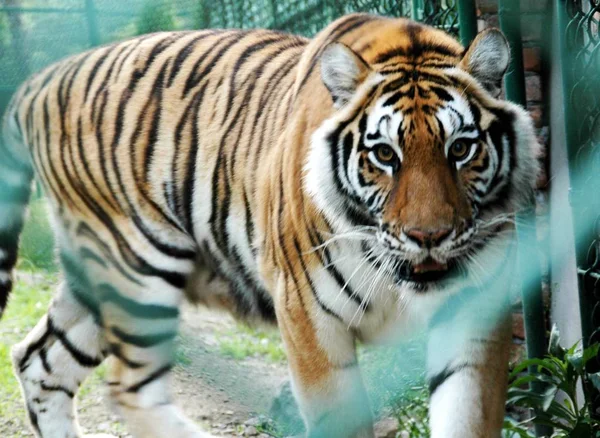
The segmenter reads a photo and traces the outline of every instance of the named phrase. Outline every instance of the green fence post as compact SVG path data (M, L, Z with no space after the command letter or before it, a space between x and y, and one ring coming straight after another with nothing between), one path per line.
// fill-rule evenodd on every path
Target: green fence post
M411 19L417 21L421 21L423 17L423 9L422 0L412 0L411 5Z
M600 341L600 200L598 194L600 190L600 173L597 167L600 162L600 103L597 98L600 87L600 31L598 27L600 4L596 2L575 2L571 0L556 0L556 12L558 20L560 59L562 77L563 104L570 183L569 196L574 231L583 346L587 347ZM592 417L600 419L600 391L590 382L584 382L584 389ZM589 373L600 372L600 355L586 363Z
M458 10L459 32L461 42L465 47L474 39L478 32L477 25L477 16L475 0L458 0Z
M546 332L543 296L541 285L541 273L537 248L536 222L534 200L532 199L532 206L517 216L517 235L519 251L519 267L526 270L520 272L522 299L526 338L527 352L529 358L542 358L546 352ZM526 107L526 98L521 27L520 0L499 0L498 4L500 25L511 47L511 61L505 79L505 87L506 99ZM536 437L550 436L553 429L547 426L535 425ZM533 381L529 389L534 392L541 393L544 387ZM529 373L537 372L535 367L530 367ZM523 261L528 261L525 268Z
M574 47L568 48L567 31L570 20L567 13L567 5L565 0L556 0L559 37L559 43L563 93L563 106L565 125L567 154L569 159L569 170L571 183L570 192L570 197L575 236L576 258L578 267L586 266L587 251L586 238L584 229L589 227L581 219L575 210L582 205L573 205L584 200L583 196L578 195L585 192L585 187L581 187L577 182L578 169L576 165L580 143L578 138L577 127L581 124L575 119L579 116L575 112L576 108L571 105L572 101L571 93L574 86L572 69L575 64L575 55L572 51ZM579 283L579 295L583 342L583 346L589 346L589 339L594 330L592 323L592 312L595 302L594 297L585 293L585 288L582 282L581 275L578 275Z
M96 11L95 7L94 0L85 0L85 10L88 27L90 45L93 47L100 44L100 38Z

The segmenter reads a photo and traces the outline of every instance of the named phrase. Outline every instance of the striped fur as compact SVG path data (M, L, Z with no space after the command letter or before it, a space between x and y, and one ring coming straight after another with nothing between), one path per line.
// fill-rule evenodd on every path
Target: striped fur
M78 386L92 368L108 357L110 391L136 437L206 437L170 403L167 381L182 299L228 308L243 319L278 322L286 346L295 392L311 437L372 437L371 418L355 355L355 339L369 341L431 324L464 333L444 362L431 362L433 437L488 437L499 435L503 385L488 383L481 373L493 350L506 351L506 342L496 341L495 325L502 325L506 293L491 293L508 268L500 262L510 246L509 214L524 206L531 194L537 148L531 121L522 109L495 98L509 51L499 32L482 33L467 51L445 33L407 20L356 14L340 18L311 40L273 31L216 30L154 34L95 49L49 67L26 82L15 95L4 119L0 164L0 197L0 309L5 307L33 171L50 199L65 280L47 315L12 354L35 432L42 437L80 436L73 401ZM435 313L468 286L485 301L483 318L458 331L454 318L469 306L444 316ZM458 396L449 374L458 373L466 391L460 400L485 392L486 407L467 400L472 419L456 419L439 407ZM465 351L476 351L467 364L461 362ZM470 340L475 330L479 336L476 350ZM468 275L452 275L451 267ZM504 375L500 363L494 376Z

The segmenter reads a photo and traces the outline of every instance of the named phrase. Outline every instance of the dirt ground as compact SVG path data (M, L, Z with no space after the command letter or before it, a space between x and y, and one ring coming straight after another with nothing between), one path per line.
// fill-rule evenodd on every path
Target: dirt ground
M263 416L268 415L273 401L279 394L282 387L287 380L286 363L271 363L255 357L238 360L224 356L216 351L218 346L217 334L236 329L235 321L229 315L213 312L203 308L189 306L185 308L181 330L183 346L187 357L185 366L177 366L174 373L173 388L175 403L183 409L186 414L216 436L223 437L258 436L262 438L271 436L259 432ZM86 433L110 433L124 438L130 436L123 432L124 428L110 407L103 387L100 393L91 393L79 401L80 422Z
M228 356L219 351L219 337L224 333L235 332L237 327L235 320L231 316L202 308L189 305L184 308L179 351L184 353L174 370L172 383L175 403L181 407L188 416L217 437L254 437L263 438L302 435L302 426L289 389L287 366L285 362L274 362L259 356L250 356L240 360ZM129 438L126 428L110 406L105 387L97 377L78 398L78 413L83 432L87 434L109 434L124 438ZM21 418L5 419L0 420L0 438L34 437ZM376 427L376 438L393 438L406 436L397 433L397 421L388 418L380 421ZM286 424L285 429L282 434L281 424ZM272 428L278 422L278 429Z

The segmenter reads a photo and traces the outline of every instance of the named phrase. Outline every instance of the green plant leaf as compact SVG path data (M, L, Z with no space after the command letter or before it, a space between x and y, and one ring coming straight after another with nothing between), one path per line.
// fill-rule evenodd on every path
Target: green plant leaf
M513 379L522 372L526 369L530 367L537 367L538 371L541 370L545 370L551 374L560 377L564 376L564 371L562 367L553 362L548 358L542 359L534 358L525 360L515 367L508 378Z
M560 333L558 328L556 324L553 324L550 335L549 340L549 346L548 351L550 355L563 359L566 351L560 344Z
M590 346L583 351L583 361L584 365L588 363L588 361L592 359L597 357L600 349L600 344L598 343L593 344L595 345Z
M546 388L542 394L543 399L542 408L543 412L548 411L555 398L558 391L558 387L554 386L548 386L550 387Z
M559 387L562 383L560 379L555 376L550 376L550 375L535 373L537 374L528 374L519 378L514 380L510 385L512 387L518 388L526 384L529 384L533 382L538 382L540 383L553 385Z
M592 374L589 374L588 377L591 382L596 389L599 390L600 390L600 373L596 373Z

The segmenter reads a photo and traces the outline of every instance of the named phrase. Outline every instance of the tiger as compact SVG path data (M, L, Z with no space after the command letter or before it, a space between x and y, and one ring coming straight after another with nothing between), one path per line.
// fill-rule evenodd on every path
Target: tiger
M427 374L430 390L429 420L432 438L499 438L503 421L510 337L509 290L515 256L513 215L531 204L541 151L527 110L502 98L502 82L511 60L510 46L499 29L482 30L467 48L446 32L411 20L358 13L340 17L311 39L273 30L203 30L154 33L96 48L60 61L28 79L14 95L3 119L0 164L0 309L7 307L20 237L34 176L47 196L63 278L46 314L24 340L13 347L11 354L33 433L42 438L82 437L74 401L80 384L100 363L107 362L107 385L111 399L134 437L209 437L173 403L168 387L181 306L187 301L225 309L248 323L269 323L279 327L288 360L291 383L309 437L374 438L374 420L357 358L356 344L384 344L427 331Z

